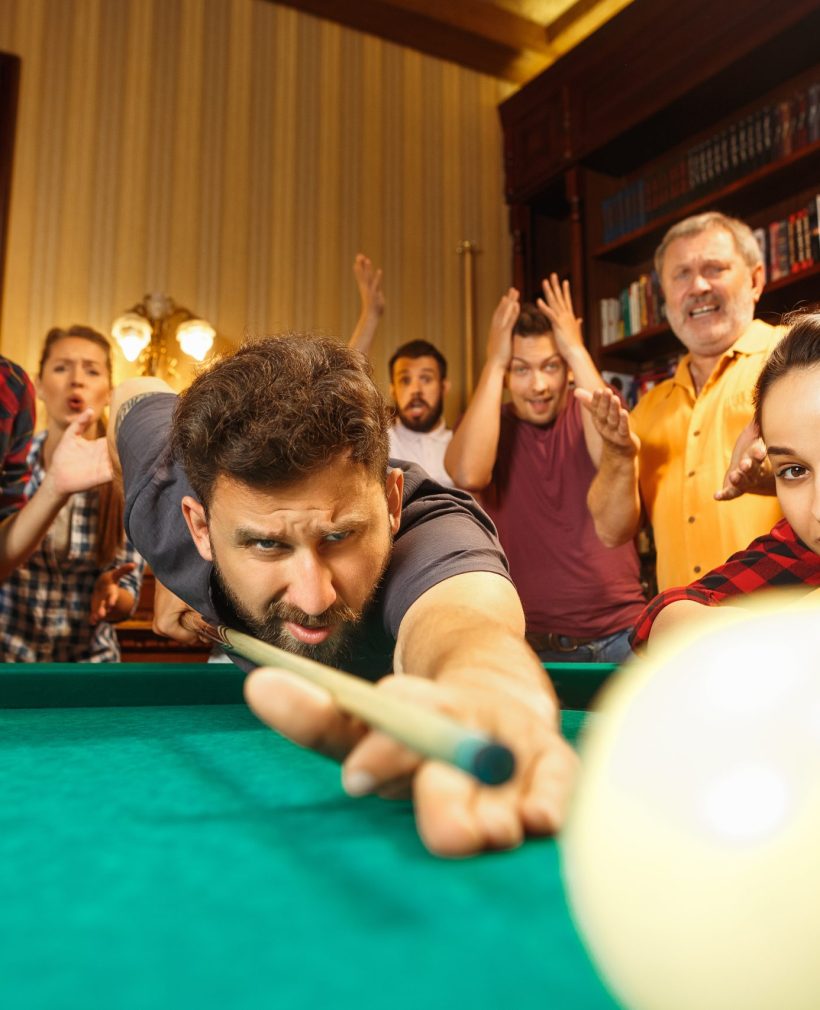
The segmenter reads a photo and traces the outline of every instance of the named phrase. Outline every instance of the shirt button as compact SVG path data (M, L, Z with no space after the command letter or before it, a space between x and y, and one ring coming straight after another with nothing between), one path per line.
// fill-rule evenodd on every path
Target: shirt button
M688 519L688 521L690 524L695 522L695 517L693 516L689 516Z
M698 565L693 568L695 574L699 574L701 571L701 566Z
M697 430L693 432L693 436L695 437L699 436L700 432L700 430Z
M695 471L689 471L687 475L687 477L692 477L695 475Z

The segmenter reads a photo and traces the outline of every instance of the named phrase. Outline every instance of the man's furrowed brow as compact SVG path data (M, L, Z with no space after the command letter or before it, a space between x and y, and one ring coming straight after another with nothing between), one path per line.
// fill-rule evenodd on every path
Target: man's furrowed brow
M357 513L353 515L349 515L334 522L318 522L309 524L311 532L318 537L323 537L334 534L349 534L354 533L366 527L372 521L372 515L363 513ZM279 527L251 526L244 525L236 528L233 535L234 542L239 546L261 540L266 540L287 543L290 538L286 530Z
M241 526L234 531L233 538L234 542L240 546L260 540L267 540L278 541L284 538L281 531L277 531L260 527Z
M334 534L349 534L354 533L366 527L371 521L372 517L368 514L363 514L357 513L354 515L348 515L338 521L330 523L320 523L316 525L315 529L318 535L323 536Z

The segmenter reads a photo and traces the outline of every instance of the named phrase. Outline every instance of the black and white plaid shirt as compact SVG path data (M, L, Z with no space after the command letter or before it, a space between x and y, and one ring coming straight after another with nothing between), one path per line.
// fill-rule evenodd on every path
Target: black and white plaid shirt
M104 621L93 627L89 622L91 600L95 583L101 572L96 560L98 517L98 495L95 490L73 494L67 552L56 553L51 531L25 564L0 585L0 658L5 662L115 662L119 660L119 646L112 626ZM138 567L120 580L120 585L133 593L136 606L145 562L127 540L108 568L131 562ZM33 472L25 491L28 498L35 493L45 476L40 456L46 432L34 436L28 460Z

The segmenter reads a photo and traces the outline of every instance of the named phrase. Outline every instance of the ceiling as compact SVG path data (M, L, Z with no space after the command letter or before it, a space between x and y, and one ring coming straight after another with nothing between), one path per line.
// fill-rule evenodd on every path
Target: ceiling
M408 47L519 85L531 79L580 42L629 4L632 0L274 0L287 6Z

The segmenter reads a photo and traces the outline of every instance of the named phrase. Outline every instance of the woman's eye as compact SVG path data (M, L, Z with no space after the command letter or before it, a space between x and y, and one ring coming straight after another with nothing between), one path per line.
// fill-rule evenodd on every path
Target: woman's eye
M777 476L785 480L795 480L805 475L806 471L805 467L798 465L791 465L782 468L777 472Z

